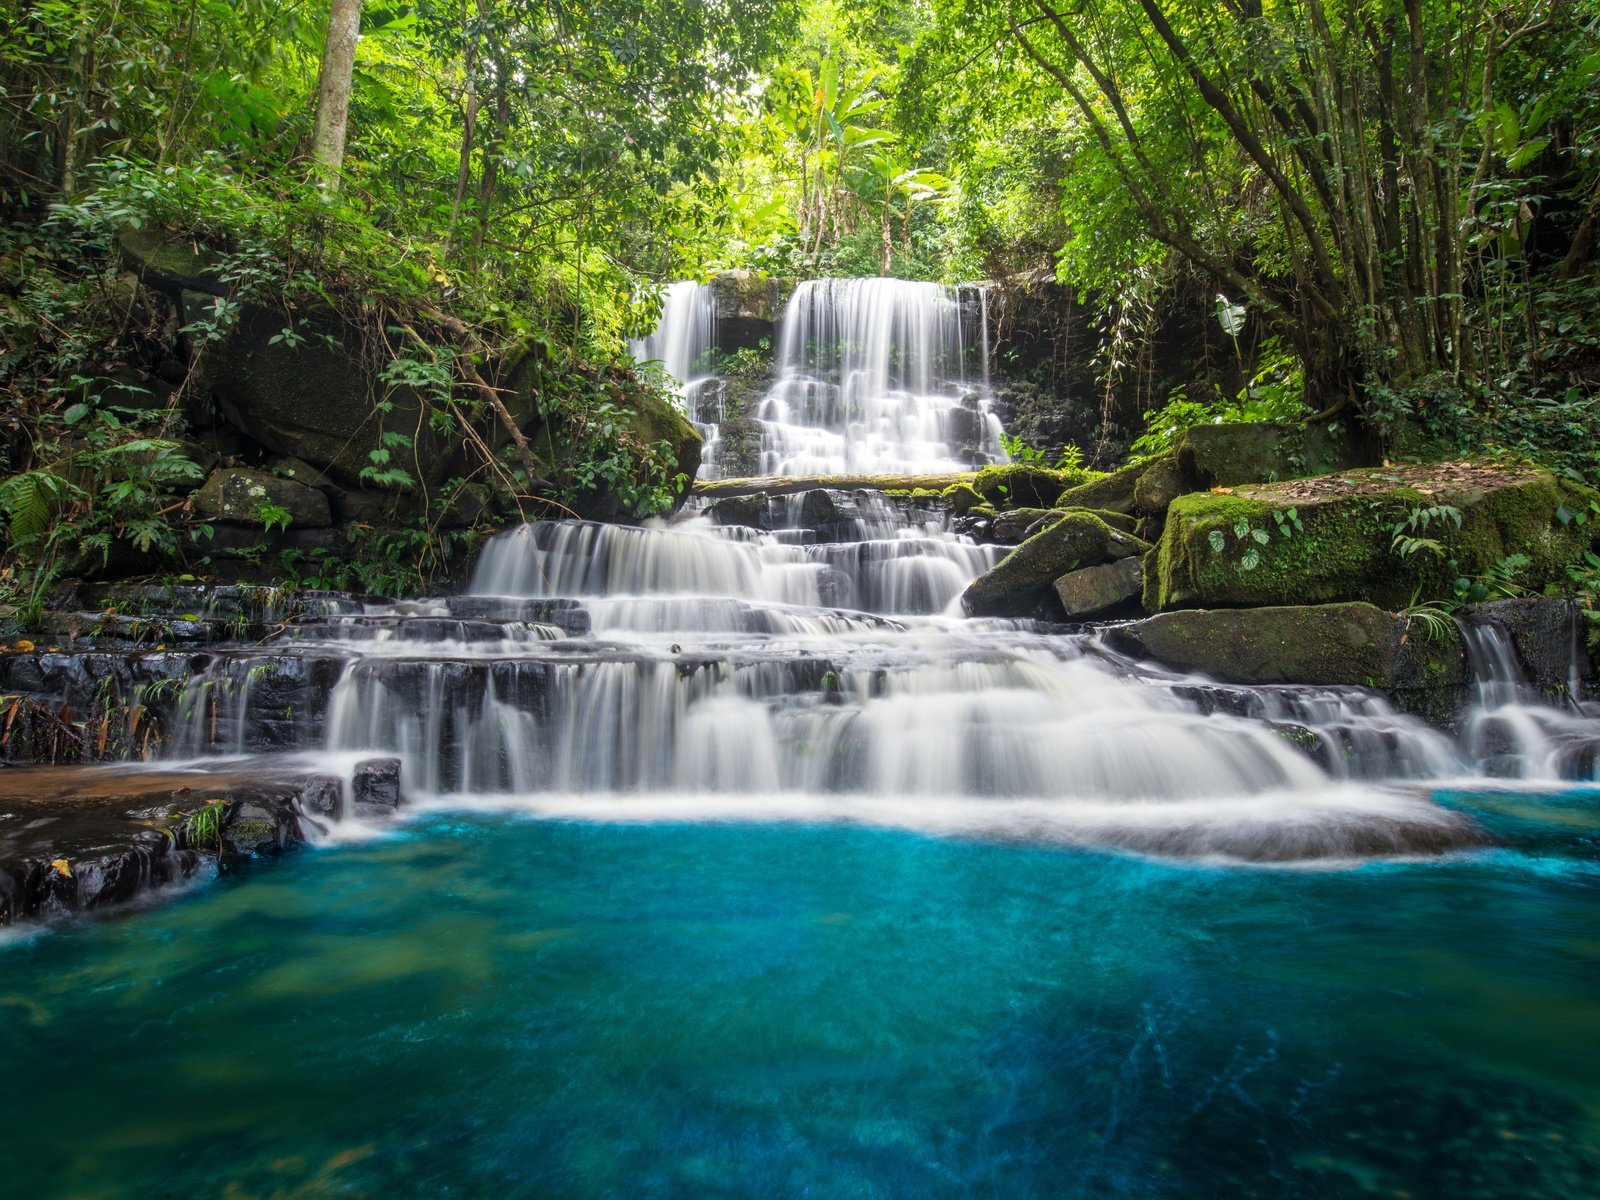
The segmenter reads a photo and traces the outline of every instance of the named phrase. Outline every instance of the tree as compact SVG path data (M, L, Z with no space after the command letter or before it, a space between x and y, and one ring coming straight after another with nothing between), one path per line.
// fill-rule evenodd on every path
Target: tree
M1204 269L1219 290L1263 319L1300 356L1308 401L1328 415L1352 406L1371 415L1392 390L1435 375L1462 382L1488 373L1485 304L1508 287L1525 317L1537 301L1518 232L1539 219L1556 178L1582 195L1595 173L1583 152L1583 123L1547 103L1575 62L1592 94L1594 31L1567 0L1516 5L1490 0L954 0L940 7L946 62L966 61L961 91L1048 89L1018 102L1039 125L1065 130L1074 146L1066 192L1085 204L1067 213L1076 237L1103 249L1118 229L1133 236L1120 247L1129 264L1151 258L1142 241Z
M318 99L312 139L312 156L323 170L325 187L337 189L344 158L357 43L359 35L362 0L332 0L318 83Z

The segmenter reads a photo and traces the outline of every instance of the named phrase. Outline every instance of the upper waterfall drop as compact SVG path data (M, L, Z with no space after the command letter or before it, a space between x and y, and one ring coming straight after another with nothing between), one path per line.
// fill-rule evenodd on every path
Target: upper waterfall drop
M710 286L689 281L679 281L666 286L661 316L656 329L644 338L629 340L629 353L638 362L658 361L677 384L681 393L687 398L703 382L713 377L712 351L715 343L716 317L715 291Z
M981 380L970 379L961 298L956 290L936 283L884 278L814 280L801 283L790 298L781 322L777 379L761 403L762 442L761 464L764 475L857 474L955 471L1002 460L999 421L990 410ZM977 343L987 348L986 337L980 332Z

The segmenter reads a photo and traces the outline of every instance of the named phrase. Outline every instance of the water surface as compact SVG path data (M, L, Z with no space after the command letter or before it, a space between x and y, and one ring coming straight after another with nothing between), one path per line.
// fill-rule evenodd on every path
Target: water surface
M1475 810L1510 847L1452 858L1327 871L1190 866L1093 851L843 826L723 823L605 824L488 814L431 813L383 839L307 852L278 867L198 887L170 907L121 921L84 922L0 948L0 1048L12 1082L0 1166L9 1195L91 1197L1317 1196L1588 1197L1600 1193L1600 898L1592 795L1445 798Z

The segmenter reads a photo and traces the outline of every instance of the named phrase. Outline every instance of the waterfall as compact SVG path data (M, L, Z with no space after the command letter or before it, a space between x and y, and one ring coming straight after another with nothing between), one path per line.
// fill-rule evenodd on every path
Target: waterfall
M1600 724L1576 701L1576 687L1570 684L1558 703L1551 703L1532 686L1517 654L1513 638L1506 626L1493 619L1457 620L1467 653L1472 704L1462 720L1460 738L1463 752L1478 770L1495 777L1529 779L1567 778L1600 780Z
M951 471L1001 460L998 422L989 409L984 381L970 379L960 299L955 290L934 283L875 278L811 280L798 285L781 320L777 378L759 406L761 473L768 475L866 474ZM710 447L712 470L717 470L715 447Z
M687 398L713 376L711 357L715 342L715 292L711 286L680 280L666 287L660 320L655 330L644 338L629 341L629 351L637 362L659 361L664 369L676 382L682 395Z
M966 543L908 504L822 492L768 499L763 529L718 525L705 514L639 527L540 521L491 538L465 594L324 614L275 644L224 651L184 689L178 756L295 751L346 763L371 755L398 755L413 803L506 805L541 814L612 820L847 820L977 836L1090 842L1159 854L1274 862L1437 851L1478 841L1471 819L1430 802L1427 783L1507 770L1359 688L1232 688L1120 658L1090 638L1020 621L961 621L941 609L1003 550ZM1567 718L1594 743L1594 721L1543 709L1543 748ZM1525 751L1520 774L1557 771L1563 763Z

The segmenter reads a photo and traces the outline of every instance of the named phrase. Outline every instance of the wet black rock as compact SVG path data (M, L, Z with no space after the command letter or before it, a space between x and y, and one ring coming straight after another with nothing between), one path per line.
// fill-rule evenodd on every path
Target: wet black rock
M93 769L14 768L5 773L6 790L0 801L0 926L23 920L47 919L124 903L207 870L225 869L255 858L275 856L302 843L330 812L328 798L342 793L338 778L313 774L267 781L235 775Z
M401 803L401 761L397 758L376 758L361 761L356 765L351 782L351 796L354 816L368 819L394 816Z

